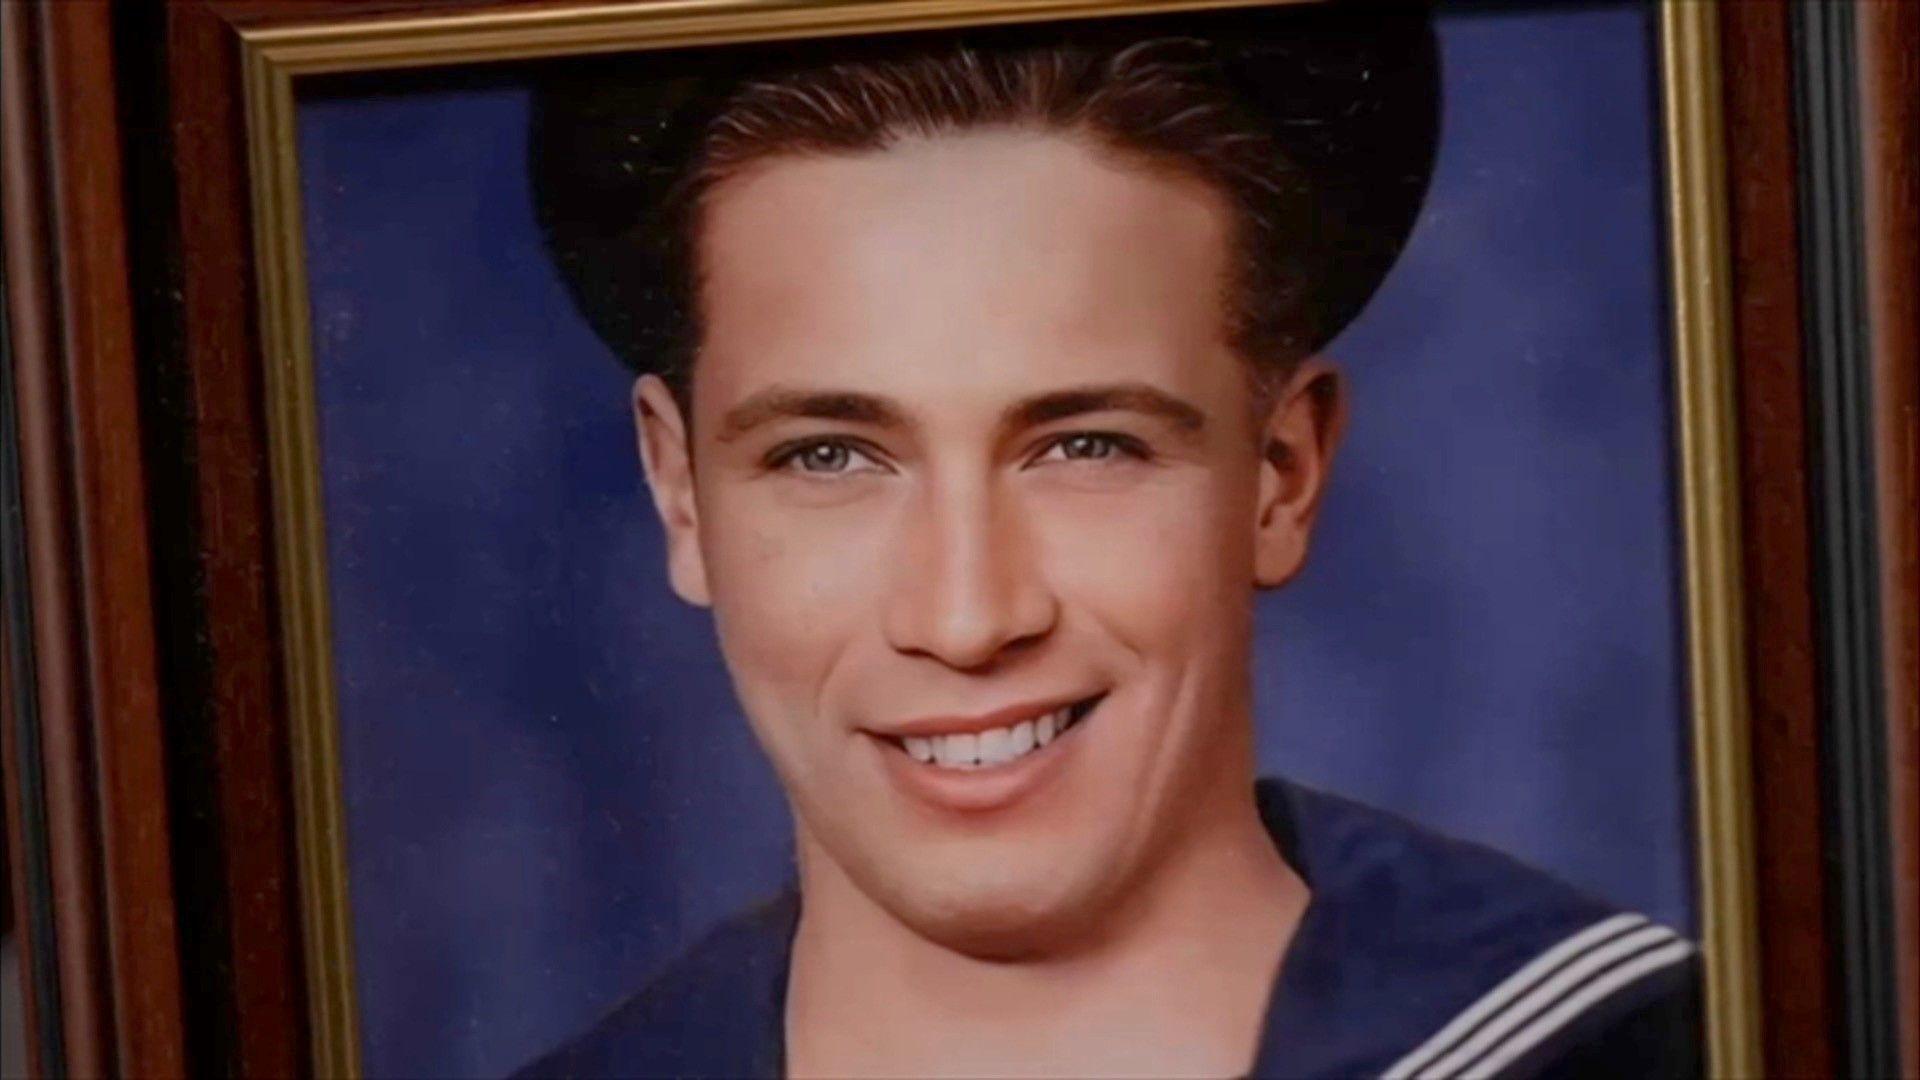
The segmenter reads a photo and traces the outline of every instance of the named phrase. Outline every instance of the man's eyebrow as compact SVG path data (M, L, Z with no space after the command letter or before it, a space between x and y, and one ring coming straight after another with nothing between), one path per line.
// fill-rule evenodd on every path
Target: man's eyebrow
M850 391L773 387L755 393L726 412L720 419L716 438L723 442L734 440L767 423L784 418L811 418L888 427L904 426L904 411L886 398Z
M1020 402L1007 410L1002 422L1009 428L1031 427L1087 413L1107 411L1128 411L1147 414L1168 420L1184 432L1197 433L1205 427L1205 413L1187 401L1144 383L1119 383L1069 388L1051 392Z

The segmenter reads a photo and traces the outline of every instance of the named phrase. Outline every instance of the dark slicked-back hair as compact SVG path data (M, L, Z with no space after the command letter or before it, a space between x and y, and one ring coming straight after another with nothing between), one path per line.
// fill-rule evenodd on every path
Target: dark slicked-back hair
M1372 294L1406 240L1430 175L1438 124L1438 72L1431 26L1423 10L1312 5L1311 9L1071 24L622 58L559 69L536 90L530 154L538 214L552 254L589 321L630 368L659 373L684 397L701 336L698 237L706 201L732 176L781 155L867 154L904 140L989 128L1030 129L1084 139L1121 160L1212 185L1232 212L1234 252L1222 295L1228 338L1261 375L1281 375L1343 328Z

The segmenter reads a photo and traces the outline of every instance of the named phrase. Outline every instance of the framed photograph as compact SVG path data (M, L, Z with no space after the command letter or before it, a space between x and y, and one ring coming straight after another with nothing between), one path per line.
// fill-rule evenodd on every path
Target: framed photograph
M1680 186L1718 161L1683 111L1711 80L1698 55L1662 59L1659 16L1646 8L1188 11L1132 4L1073 22L902 18L894 4L715 13L691 28L643 5L597 26L593 57L516 30L495 64L428 64L489 24L462 20L393 43L266 38L248 56L269 419L307 902L318 1029L328 1067L376 1073L972 1074L1455 1074L1630 1052L1633 1070L1689 1072L1711 1047L1731 1073L1753 1053L1747 791L1724 780L1744 752L1729 495L1698 478L1729 472L1724 295L1681 288L1716 280L1715 205ZM1113 986L1109 967L1210 923L1222 933L1152 995ZM1163 890L1191 891L1124 945L1096 927ZM1079 1039L1043 1002L1088 993ZM1189 1041L1240 1010L1218 1054ZM966 1002L1004 999L1036 1032Z
M1840 273L1798 250L1835 218L1817 194L1781 209L1733 161L1794 161L1784 101L1805 103L1819 20L1676 1L1396 5L1110 0L294 5L193 2L110 19L43 12L28 59L44 81L107 54L112 128L42 153L110 152L121 251L57 268L41 324L10 307L27 356L126 356L22 392L22 470L101 470L64 539L93 561L77 580L21 564L36 610L9 614L10 642L37 645L38 694L14 695L9 785L37 815L21 924L41 941L32 1026L66 1068L367 1075L1751 1075L1897 1062L1893 960L1834 968L1898 937L1887 699L1840 709L1886 679L1863 615L1821 590L1866 581L1845 540L1891 536L1875 514L1825 512L1877 483L1872 459L1809 475L1805 439L1869 429L1824 405L1822 371L1848 372L1844 334L1783 368L1767 346L1847 302ZM132 472L63 445L33 395L66 394L84 447L136 430ZM47 610L130 630L49 669ZM82 285L124 314L124 341L74 321ZM43 687L121 688L68 721ZM71 913L47 901L64 888L99 900ZM1880 877L1821 876L1832 855Z

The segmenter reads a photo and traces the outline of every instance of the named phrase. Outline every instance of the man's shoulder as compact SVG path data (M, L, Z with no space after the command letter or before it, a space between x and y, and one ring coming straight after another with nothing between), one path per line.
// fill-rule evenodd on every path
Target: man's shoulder
M1343 905L1361 905L1402 931L1455 936L1483 923L1503 923L1504 937L1525 940L1620 912L1618 907L1494 848L1450 836L1385 810L1286 780L1268 779L1259 783L1260 808L1295 867L1320 897Z
M521 1077L601 1077L645 1075L718 1076L766 1075L778 1071L780 999L784 991L789 943L797 913L797 900L791 891L728 919L677 958L635 994L621 1002L584 1033L521 1069Z
M1282 780L1261 783L1262 811L1315 895L1278 989L1293 1001L1269 1031L1267 1049L1278 1055L1309 1041L1322 1067L1295 1071L1400 1075L1565 1074L1630 1065L1635 1074L1684 1075L1698 1072L1698 968L1694 948L1676 932L1488 847L1452 838L1378 809Z

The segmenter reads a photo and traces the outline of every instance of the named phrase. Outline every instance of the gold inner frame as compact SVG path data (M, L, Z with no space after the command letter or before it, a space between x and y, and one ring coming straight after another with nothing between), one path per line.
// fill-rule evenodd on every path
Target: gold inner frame
M631 2L307 23L241 31L278 564L314 1071L323 1076L358 1077L360 1061L334 685L309 302L301 212L294 81L301 76L681 46L1094 16L1114 16L1267 5L1289 0L637 0ZM1698 887L1706 990L1706 1043L1710 1072L1720 1076L1759 1075L1762 1065L1746 667L1745 663L1727 220L1716 4L1660 0L1659 31L1677 456L1682 521Z

